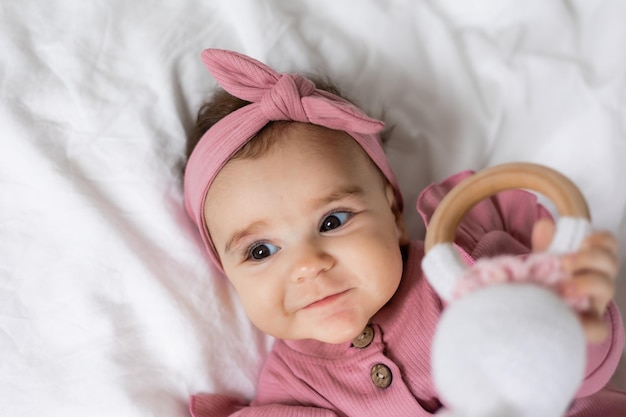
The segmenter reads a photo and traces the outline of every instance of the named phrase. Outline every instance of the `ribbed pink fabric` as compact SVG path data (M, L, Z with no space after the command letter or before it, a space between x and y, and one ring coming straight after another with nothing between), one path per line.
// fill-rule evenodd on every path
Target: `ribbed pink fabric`
M217 174L230 158L246 143L254 137L269 122L282 120L309 123L346 132L360 145L393 186L398 204L402 209L402 197L395 177L381 145L379 133L384 127L383 122L369 117L354 105L338 96L316 89L313 82L298 74L280 74L260 62L241 54L227 50L207 49L202 52L202 61L219 84L229 93L251 103L225 117L208 130L201 139L192 153L187 164L184 180L185 205L188 213L197 226L214 265L221 270L221 266L207 229L203 213L204 201L210 186Z

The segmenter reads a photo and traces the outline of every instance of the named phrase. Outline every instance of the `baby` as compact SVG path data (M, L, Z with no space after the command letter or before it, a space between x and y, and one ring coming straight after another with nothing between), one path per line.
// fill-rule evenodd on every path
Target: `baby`
M380 143L381 122L369 117L351 103L300 75L280 74L247 56L224 50L205 50L201 58L225 92L220 92L200 111L198 129L201 137L190 156L185 173L185 205L197 226L212 260L234 286L252 323L277 340L261 371L256 396L251 402L223 395L202 393L191 398L191 415L196 416L430 416L442 407L431 380L429 361L431 340L443 304L424 278L420 266L424 251L422 241L410 241L402 219L403 199ZM567 416L624 416L626 408L626 394L605 387L619 361L624 341L623 323L612 300L617 269L617 243L610 233L596 232L588 237L578 253L563 256L562 265L572 276L569 290L592 297L592 308L580 315L589 341L586 377ZM460 253L470 262L482 256L528 253L531 247L544 248L553 236L549 215L530 193L510 190L478 204L463 220L457 240ZM426 223L444 194L471 172L463 172L423 191L416 205Z

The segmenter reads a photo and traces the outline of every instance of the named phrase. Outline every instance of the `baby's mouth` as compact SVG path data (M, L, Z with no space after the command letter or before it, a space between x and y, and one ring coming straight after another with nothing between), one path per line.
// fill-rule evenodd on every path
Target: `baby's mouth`
M329 295L321 298L305 306L303 309L309 309L320 308L328 305L333 303L345 295L349 290L345 290L340 292Z

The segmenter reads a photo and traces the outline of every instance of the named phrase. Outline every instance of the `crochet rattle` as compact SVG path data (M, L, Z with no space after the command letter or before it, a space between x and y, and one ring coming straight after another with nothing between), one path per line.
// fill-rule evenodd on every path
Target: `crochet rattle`
M426 253L422 265L425 275L435 290L448 305L444 310L433 340L431 360L434 383L445 406L439 415L449 417L560 417L564 415L584 377L586 346L583 330L573 310L585 307L586 299L569 299L560 292L560 283L567 278L560 269L557 255L576 250L590 230L589 212L585 200L575 185L563 175L544 166L527 163L510 163L489 168L468 177L447 194L437 207L430 223L425 242ZM464 215L478 202L498 192L514 188L530 189L541 193L553 202L559 214L553 239L546 253L531 254L526 257L505 256L479 260L471 267L466 266L453 244L456 229Z

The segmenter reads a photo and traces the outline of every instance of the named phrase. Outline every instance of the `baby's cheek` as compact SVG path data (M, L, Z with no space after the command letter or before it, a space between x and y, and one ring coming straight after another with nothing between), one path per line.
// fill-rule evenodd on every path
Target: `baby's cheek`
M378 235L364 242L368 243L364 248L360 255L360 263L366 262L367 266L365 272L370 274L370 283L382 297L391 297L398 287L401 277L403 269L403 260L399 244L389 235L382 236Z
M244 302L244 308L249 319L258 329L265 333L274 335L276 326L280 319L280 315L274 314L274 310L269 309L267 305L263 305L257 302Z
M250 320L261 330L267 333L274 334L274 328L284 326L284 321L289 318L284 306L284 294L282 290L269 285L255 285L243 288L238 292L247 314Z

